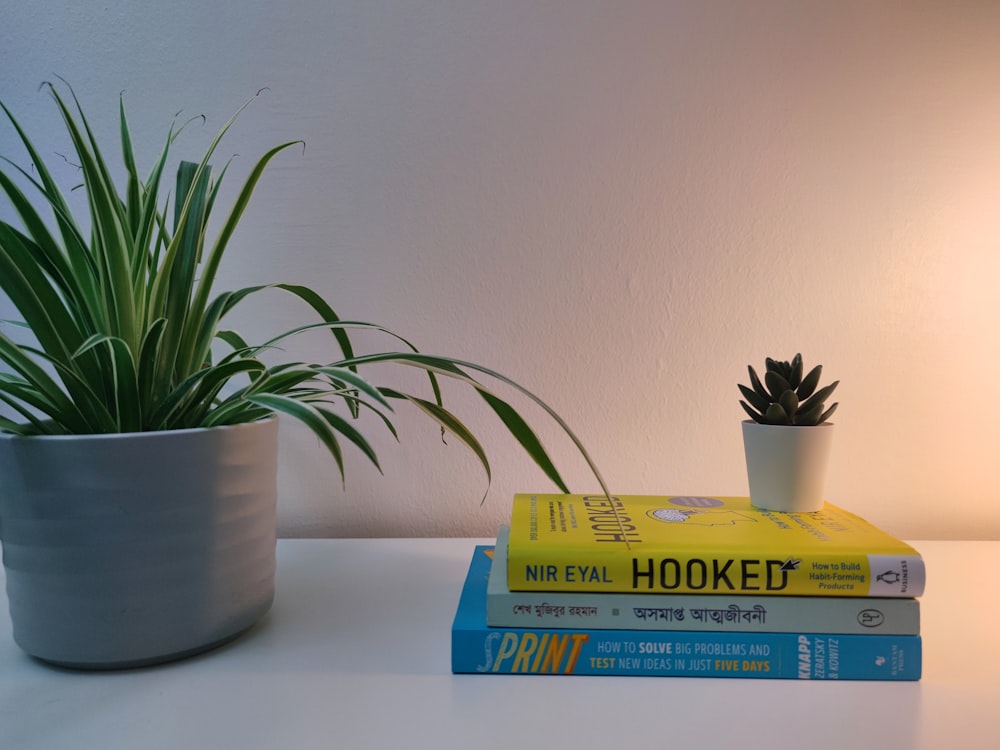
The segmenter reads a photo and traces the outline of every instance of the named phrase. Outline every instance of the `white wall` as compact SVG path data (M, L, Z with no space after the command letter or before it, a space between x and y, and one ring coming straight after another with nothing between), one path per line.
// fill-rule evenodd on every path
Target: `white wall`
M909 538L1000 538L999 441L1000 324L1000 6L994 3L750 2L505 2L243 1L231 3L39 0L0 0L0 95L51 153L65 147L50 101L36 87L56 73L68 77L104 138L114 139L116 97L122 91L148 164L175 112L206 114L209 124L181 138L194 153L241 102L267 86L227 139L223 154L238 153L230 188L268 146L301 137L307 149L283 153L263 180L223 277L228 286L274 281L307 282L329 297L343 317L381 321L424 348L493 365L542 395L575 427L617 493L745 493L737 382L745 382L746 364L799 352L841 382L831 499ZM460 445L442 446L433 427L408 411L400 415L401 445L378 433L385 476L351 455L344 490L332 463L299 427L284 424L280 507L283 532L290 535L490 535L507 513L513 492L552 489L472 397L453 390L447 398L481 436L494 459L494 484L483 506L484 475ZM596 485L558 430L529 408L573 489L590 492ZM263 334L298 322L299 308L276 296L243 315L244 334ZM326 340L308 340L295 355L323 360ZM2 126L0 152L10 154L16 139Z

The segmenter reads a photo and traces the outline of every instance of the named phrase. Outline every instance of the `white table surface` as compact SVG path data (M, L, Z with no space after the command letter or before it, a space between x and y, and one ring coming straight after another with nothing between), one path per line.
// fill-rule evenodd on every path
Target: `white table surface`
M198 658L149 669L110 673L69 672L50 668L24 655L12 641L6 605L0 613L0 750L32 750L256 748L280 749L437 748L680 748L793 749L927 748L953 750L1000 747L1000 607L995 576L1000 568L1000 542L912 542L928 562L928 585L923 601L924 670L922 682L810 682L750 679L456 675L450 674L450 625L473 546L488 540L429 539L421 540L280 540L276 602L264 621L236 642Z

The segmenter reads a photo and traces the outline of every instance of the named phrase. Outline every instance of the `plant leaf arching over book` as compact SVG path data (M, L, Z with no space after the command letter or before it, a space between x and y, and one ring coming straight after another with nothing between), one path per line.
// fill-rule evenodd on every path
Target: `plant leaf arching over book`
M439 377L457 381L476 390L536 464L564 493L569 491L536 434L516 410L481 382L482 375L508 386L544 410L572 440L607 495L606 484L583 445L561 417L541 399L506 376L475 363L421 353L405 339L377 324L341 319L319 294L301 285L279 283L214 293L212 289L223 254L269 160L300 140L276 145L257 161L212 243L206 230L228 163L213 182L209 162L222 138L249 101L221 128L198 163L183 161L178 167L172 222L168 217L170 197L160 206L159 187L171 146L189 122L172 126L149 174L144 180L138 170L122 97L119 101L120 143L127 187L120 194L74 91L65 96L47 83L78 159L91 225L89 238L82 232L51 172L8 107L0 105L31 159L31 171L0 154L0 189L21 221L22 229L0 220L0 286L18 310L36 343L21 344L0 332L0 400L24 421L0 415L0 430L21 435L120 433L206 427L252 422L280 413L302 422L324 443L344 478L341 438L353 444L381 471L375 451L354 422L363 411L372 411L395 438L392 402L407 401L469 448L481 463L490 484L491 467L479 439L443 404ZM318 315L318 322L303 325L256 345L221 324L237 304L267 288L291 293ZM319 327L330 331L338 353L336 360L321 364L294 362L267 365L260 357L288 338ZM387 363L418 368L428 375L431 397L426 398L377 385L359 373L367 364ZM373 330L395 341L394 350L356 355L349 331ZM38 193L52 214L54 232L19 185L18 179Z
M839 384L839 380L816 391L823 367L819 364L803 376L802 354L796 354L790 362L767 358L763 383L753 367L748 365L751 388L740 383L739 388L746 400L740 400L740 404L751 418L757 423L779 425L814 426L824 423L837 408L838 402L825 409L825 403Z

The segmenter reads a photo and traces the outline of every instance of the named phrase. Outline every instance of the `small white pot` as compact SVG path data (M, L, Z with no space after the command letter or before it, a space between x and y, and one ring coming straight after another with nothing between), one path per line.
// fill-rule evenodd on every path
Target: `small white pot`
M815 512L821 510L824 504L827 472L833 437L833 423L825 423L815 426L793 426L760 424L750 420L742 422L744 444L751 502L753 506L763 509L785 512Z

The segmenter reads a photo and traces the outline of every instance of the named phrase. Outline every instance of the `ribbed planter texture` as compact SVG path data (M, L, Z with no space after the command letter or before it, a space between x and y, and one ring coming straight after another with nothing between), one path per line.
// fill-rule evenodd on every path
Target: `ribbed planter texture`
M812 426L793 426L760 424L747 419L742 426L751 504L761 509L785 512L815 512L821 510L825 501L827 473L832 445L834 424L830 423Z
M189 656L225 643L251 627L270 609L274 592L276 529L277 418L254 423L216 428L106 435L41 437L0 436L0 536L14 640L27 654L66 667L100 669L143 666Z

